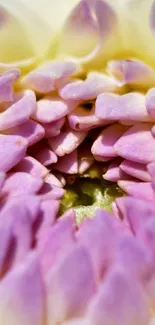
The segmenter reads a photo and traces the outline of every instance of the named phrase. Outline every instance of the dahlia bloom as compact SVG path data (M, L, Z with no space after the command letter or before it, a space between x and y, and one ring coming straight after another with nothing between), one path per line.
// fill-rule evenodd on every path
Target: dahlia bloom
M23 0L0 0L0 130L0 325L155 325L155 148L155 2L151 0L65 0L65 4L59 1Z

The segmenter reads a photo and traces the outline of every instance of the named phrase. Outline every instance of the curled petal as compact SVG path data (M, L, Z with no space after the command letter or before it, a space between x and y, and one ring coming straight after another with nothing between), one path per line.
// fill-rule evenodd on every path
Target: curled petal
M97 138L94 142L92 148L91 147L91 152L95 155L107 158L112 158L117 157L117 154L115 150L114 151L114 146L117 140L124 134L127 129L127 127L122 125L116 124L112 124L104 129Z
M78 172L79 174L83 174L85 171L91 167L95 160L90 150L90 146L83 144L83 146L80 146L79 150L78 151Z
M56 200L45 200L47 201L42 201L40 207L40 212L39 216L41 220L41 223L37 233L37 243L39 246L39 241L41 237L44 238L43 235L48 236L48 232L50 227L53 225L56 220L57 214L59 211L60 206L60 202Z
M104 121L117 120L140 121L145 122L150 121L148 122L152 121L151 117L149 116L145 106L145 96L139 93L134 92L136 93L128 93L124 95L120 96L115 94L111 94L105 93L101 94L97 97L96 104L96 109L95 113L97 117L106 120Z
M126 132L122 135L122 137L118 140L114 146L114 149L118 155L128 160L141 163L146 164L155 160L155 153L154 149L155 145L155 140L151 132L152 124L142 123L136 125L132 127Z
M48 325L59 322L62 322L73 317L78 317L82 316L86 309L89 302L96 290L96 285L93 272L92 262L89 253L87 249L81 246L75 246L67 256L62 259L56 269L49 272L47 282L47 313ZM85 290L83 290L83 286L85 286Z
M3 322L7 325L11 324L14 325L28 325L26 324L32 325L36 324L38 325L42 325L44 321L44 290L39 267L39 263L37 257L35 253L30 253L22 265L19 265L10 272L7 275L0 283L0 323L3 324ZM28 307L29 312L26 311Z
M70 104L57 97L53 98L52 97L50 98L46 98L42 99L37 102L37 108L33 115L33 118L39 122L44 123L50 123L58 120L65 116L71 111L74 109L75 105Z
M104 1L99 0L95 1L90 1L84 0L79 2L68 18L65 25L60 39L59 48L59 52L71 55L76 57L80 57L79 62L86 63L95 59L99 53L104 47L104 56L102 56L102 63L108 53L114 48L110 45L114 39L114 35L113 34L117 24L117 20L116 15L112 8L109 4Z
M6 172L8 171L18 163L19 163L19 161L23 159L25 155L27 147L27 140L20 136L2 135L1 133L0 138L0 158L1 156L0 163L0 171Z
M67 100L90 100L94 99L100 94L104 92L112 92L118 90L117 88L118 88L116 84L112 78L104 74L95 72L91 72L89 73L88 74L87 79L83 81L82 80L74 81L62 87L59 91L60 96L64 99Z
M23 84L29 88L33 89L33 90L41 93L45 93L45 94L55 90L63 83L68 81L70 77L78 71L78 66L75 62L71 61L60 61L54 60L56 61L48 61L36 69L32 71L27 75L23 78Z
M118 182L118 184L122 190L126 192L129 195L133 196L137 198L142 198L148 200L154 201L155 197L155 194L152 187L150 182L145 182L145 183L133 181L124 181L122 180Z
M108 70L111 75L115 78L116 78L116 82L122 86L127 84L140 87L142 88L151 87L154 85L155 79L155 70L154 70L148 65L141 61L133 59L128 59L124 60L113 60L108 63Z
M47 175L49 171L37 160L30 156L26 156L19 164L18 163L14 169L14 171L20 172L24 172L28 173L37 178L43 178Z
M7 134L9 132L10 135L17 135L21 136L27 140L28 142L28 146L30 146L38 142L44 137L45 133L45 131L43 127L38 123L32 120L30 120L23 124L9 129L9 131L6 130L3 132Z
M5 111L0 114L0 130L3 130L17 126L24 123L28 121L31 115L35 112L36 108L36 101L35 94L31 91L27 91L25 95L18 101L16 102Z
M88 104L86 103L82 104L75 109L72 113L68 115L68 120L71 128L77 130L89 130L98 126L102 125L107 124L107 122L99 119L95 114L95 107L91 105L93 104L88 102ZM88 105L88 109L87 107ZM89 107L90 105L90 109Z
M128 160L124 160L120 165L120 169L126 173L127 174L131 176L141 180L144 181L148 182L151 181L151 178L147 170L146 165L131 161Z
M33 194L38 192L42 186L43 182L43 180L39 178L37 178L25 172L17 172L15 173L9 173L5 181L5 183L2 190L3 195L10 194L14 196L15 194L15 196L23 194Z
M0 75L0 100L1 102L8 101L13 101L14 97L13 87L13 83L20 77L20 70L15 69L13 70L14 69L7 71Z
M61 134L56 137L49 139L48 142L53 151L57 154L56 155L60 156L60 157L70 153L76 149L84 139L86 137L87 133L88 132L80 132L69 130L67 131L61 132Z

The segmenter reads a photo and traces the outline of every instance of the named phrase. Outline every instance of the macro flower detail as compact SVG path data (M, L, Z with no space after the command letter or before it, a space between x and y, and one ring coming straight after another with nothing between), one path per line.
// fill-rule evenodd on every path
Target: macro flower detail
M24 0L0 0L0 144L0 325L155 325L155 319L155 194L155 0L66 0L63 4L58 1Z

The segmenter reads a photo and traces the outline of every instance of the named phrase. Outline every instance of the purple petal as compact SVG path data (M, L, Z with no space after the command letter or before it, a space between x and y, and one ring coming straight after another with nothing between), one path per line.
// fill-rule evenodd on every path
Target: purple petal
M105 122L102 120L101 120L95 116L95 109L94 105L88 112L87 107L85 110L85 106L81 104L81 105L76 108L72 113L68 115L68 120L71 128L77 130L89 130L98 126L103 125L108 123L106 122Z
M34 114L34 113L36 109L36 101L35 94L31 91L30 90L25 93L25 94L20 100L16 102L5 111L1 113L0 114L0 130L3 130L17 126L24 123L28 121L31 115Z
M1 281L0 286L0 321L6 325L28 325L26 324L32 325L36 324L38 325L42 325L44 321L44 291L40 273L39 264L35 253L31 253L26 259L24 263L18 266L8 273L6 277Z
M149 201L149 202L139 198L131 197L122 197L116 199L116 203L120 217L126 221L129 225L134 234L137 234L138 231L141 226L142 225L146 223L146 221L155 216L155 207L154 202Z
M39 193L41 197L42 200L59 199L58 200L63 197L64 193L65 195L65 191L64 189L54 185L49 182L44 182L44 184Z
M136 280L124 270L116 266L108 275L106 279L100 287L99 292L90 306L90 319L89 324L91 325L95 324L100 325L104 324L111 325L115 324L120 325L124 324L127 325L134 325L139 324L144 325L148 324L150 317L147 299L140 285L137 280Z
M48 97L43 99L42 99L37 102L37 108L34 114L33 113L33 118L39 122L44 123L50 123L58 120L65 116L75 108L75 104L65 102L65 101L58 97Z
M55 185L59 187L63 187L62 183L61 182L54 174L50 173L45 177L45 182L49 183L47 184Z
M0 173L0 191L2 188L6 177L5 173L1 172Z
M14 196L28 194L34 194L38 192L42 186L43 184L43 180L39 178L37 178L27 173L23 172L17 172L15 173L10 173L8 174L3 187L2 192L3 195L7 195L10 194Z
M96 104L96 111L95 113L98 118L104 119L104 121L119 120L126 120L147 122L152 120L150 116L149 116L145 106L145 96L140 93L136 92L134 93L129 93L120 96L115 94L109 94L107 93L101 94L97 97Z
M42 221L38 231L37 234L37 236L38 242L40 238L44 236L44 234L47 235L50 227L53 225L56 220L57 214L59 211L60 206L60 202L56 200L46 200L48 201L43 201L41 202L40 211L40 217Z
M60 156L60 157L70 153L76 149L85 138L87 134L87 132L80 132L69 130L67 131L61 132L61 134L56 137L53 138L48 140L48 142L53 151L57 154L56 155Z
M48 275L47 284L47 317L49 325L56 323L60 323L73 317L80 317L85 312L89 302L96 290L96 285L93 272L93 268L91 259L87 248L75 246L72 250L67 256L62 259L60 263L55 270L51 270ZM85 290L82 289L85 287Z
M38 123L32 120L30 120L23 124L9 129L9 134L12 135L17 135L21 136L27 140L28 142L28 146L30 146L38 142L44 137L45 133L44 128Z
M78 151L78 172L79 174L83 174L85 171L91 167L95 160L92 154L90 149L92 149L89 146L84 144Z
M89 100L94 99L100 94L104 92L111 92L116 91L118 87L117 86L113 79L107 75L100 73L94 72L90 72L85 80L83 82L82 80L74 81L64 86L60 89L59 93L62 98L66 100Z
M0 171L5 172L9 171L12 167L14 167L18 162L24 158L27 148L27 140L20 136L4 135L0 134L0 158L1 156L0 163Z
M62 118L58 120L50 123L42 123L43 128L44 126L45 134L45 138L48 138L56 136L60 134L61 129L63 126L65 122L65 118Z
M0 225L0 278L2 277L5 271L5 267L6 259L9 249L11 241L11 236L12 232L11 227L6 227L4 221L4 223Z
M86 247L90 253L93 263L97 279L100 279L107 268L108 268L112 261L116 239L116 235L115 226L114 220L110 214L102 210L98 209L95 217L82 225L82 226L77 235L78 242ZM110 245L108 244L110 241Z
M147 91L145 102L147 111L150 116L154 119L155 119L155 88L150 89L148 92Z
M128 60L113 60L108 63L108 71L116 80L120 85L124 85L129 84L144 88L153 86L155 81L155 71L148 65L141 61L135 60L136 59L132 59Z
M114 182L118 182L120 180L128 179L128 176L122 171L120 167L122 160L120 160L119 158L115 160L109 165L107 170L105 174L102 175L105 180Z
M71 61L48 61L36 69L32 71L27 75L23 79L23 84L27 86L36 91L42 93L48 93L55 90L61 83L66 82L69 78L70 77L79 70L79 66L75 62Z
M24 172L28 173L33 176L37 178L43 178L49 173L48 169L43 166L39 161L30 156L25 156L23 160L21 160L19 164L17 164L13 171L18 172Z
M155 160L155 149L154 151L155 144L155 140L151 132L152 125L150 124L142 123L136 125L132 127L126 132L124 134L116 143L114 146L114 148L117 154L125 159L144 164L146 164Z
M117 157L117 154L115 150L114 151L114 146L117 140L124 134L127 129L125 126L117 124L112 124L104 129L97 138L93 144L91 151L92 152L94 156L100 156L102 159L102 157L109 158Z
M48 227L46 232L43 233L43 236L40 236L40 240L38 242L38 251L41 259L41 263L43 270L45 274L51 269L52 271L53 269L60 259L68 253L68 250L70 250L75 242L75 228L76 224L75 223L75 219L72 215L72 212L71 214L64 218L60 218L53 227Z
M125 181L121 180L123 181L119 181L118 184L122 190L126 192L129 195L133 196L137 198L142 198L148 200L154 201L155 199L155 194L152 187L150 182L142 183L143 182Z
M61 172L69 174L77 174L78 172L78 163L77 150L75 150L69 154L64 156L60 158L59 159L55 166L53 166L55 169Z
M62 32L60 40L60 45L59 49L60 53L65 53L72 56L80 57L79 62L86 63L96 58L96 57L103 48L105 53L109 48L108 46L111 40L111 36L113 33L117 23L117 18L115 13L111 7L105 2L100 0L94 1L90 1L84 0L77 4L77 5L73 10L68 18ZM106 44L108 38L108 44Z
M131 176L141 180L144 181L148 182L151 181L151 178L147 170L146 165L140 163L134 162L128 160L124 160L120 165L120 169L126 173L127 174Z
M7 71L0 75L0 100L1 102L6 101L13 101L14 97L13 87L13 83L20 77L20 70L16 69Z
M35 155L35 157L42 165L47 166L51 164L56 163L58 159L55 153L51 150L49 146L45 144L43 148Z

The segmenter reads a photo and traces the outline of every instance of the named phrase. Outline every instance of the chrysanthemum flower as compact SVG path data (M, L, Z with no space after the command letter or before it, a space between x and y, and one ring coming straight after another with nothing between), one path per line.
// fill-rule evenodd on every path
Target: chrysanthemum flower
M155 325L155 150L155 2L151 0L69 0L61 1L21 0L0 0L0 198L0 325Z

